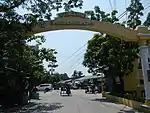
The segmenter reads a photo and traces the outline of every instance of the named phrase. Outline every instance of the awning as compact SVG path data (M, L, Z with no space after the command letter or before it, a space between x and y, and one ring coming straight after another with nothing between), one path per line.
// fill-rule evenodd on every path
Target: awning
M90 79L96 79L103 78L103 76L87 76L74 80L77 81L82 81Z

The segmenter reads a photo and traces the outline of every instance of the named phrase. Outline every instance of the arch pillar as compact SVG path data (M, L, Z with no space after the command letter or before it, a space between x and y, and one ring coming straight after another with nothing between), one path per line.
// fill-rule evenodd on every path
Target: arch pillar
M150 52L150 33L147 27L143 26L138 26L137 28L138 34L137 32L138 39L139 37L138 41L140 45L140 53L142 68L144 80L145 97L145 101L146 99L145 103L146 105L150 105L150 64L149 66L150 62L149 64Z

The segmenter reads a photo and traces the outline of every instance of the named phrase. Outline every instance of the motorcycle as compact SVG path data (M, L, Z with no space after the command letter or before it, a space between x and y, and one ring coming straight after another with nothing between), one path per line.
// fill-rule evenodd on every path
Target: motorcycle
M70 89L69 88L68 90L67 88L66 93L69 97L71 93Z
M88 86L85 91L85 93L91 92L90 91L90 90L89 86Z
M96 92L95 87L91 86L87 86L86 91L85 89L85 93L89 93L96 94Z

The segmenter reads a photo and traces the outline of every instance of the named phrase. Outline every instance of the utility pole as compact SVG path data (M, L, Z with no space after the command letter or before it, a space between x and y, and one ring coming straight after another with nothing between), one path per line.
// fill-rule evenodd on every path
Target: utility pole
M50 71L49 69L51 76L55 70L54 68L57 67L56 62L58 62L54 59L53 58L49 65L50 69ZM53 55L57 54L57 52L53 49L52 48L52 53ZM54 57L55 57L56 56L54 56Z

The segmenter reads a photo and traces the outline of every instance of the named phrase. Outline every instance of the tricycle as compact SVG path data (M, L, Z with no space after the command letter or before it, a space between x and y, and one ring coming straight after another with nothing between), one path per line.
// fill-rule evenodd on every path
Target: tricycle
M60 95L65 94L67 94L69 97L71 93L71 90L69 85L64 86L66 87L62 86L61 88Z

